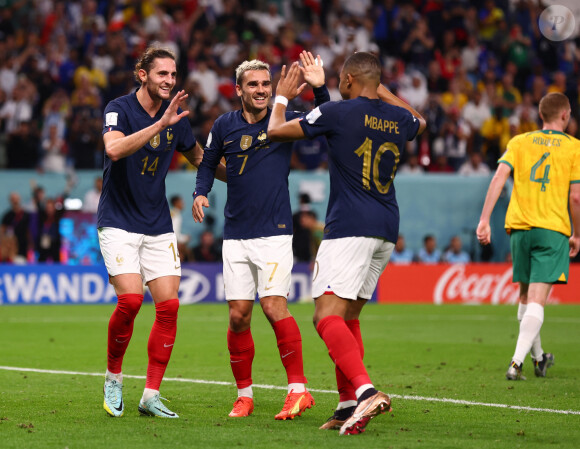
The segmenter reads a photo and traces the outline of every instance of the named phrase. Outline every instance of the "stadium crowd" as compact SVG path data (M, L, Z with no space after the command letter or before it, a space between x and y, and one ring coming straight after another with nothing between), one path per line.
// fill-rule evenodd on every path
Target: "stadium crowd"
M573 117L567 132L578 137L578 118L580 111L580 36L559 43L548 40L538 29L538 15L547 5L538 0L273 0L168 0L164 1L102 0L22 0L5 1L0 13L0 169L35 169L45 172L68 173L76 169L99 169L103 167L102 114L105 103L136 88L133 72L134 61L151 42L170 49L178 56L178 86L188 93L189 118L195 136L204 144L216 117L239 106L233 74L240 61L257 58L269 63L276 79L283 64L293 63L304 48L323 58L331 100L339 100L338 74L345 58L356 51L373 51L383 62L383 83L419 111L427 119L428 129L416 142L410 142L402 155L401 173L443 172L469 176L490 174L511 136L539 128L537 109L540 98L548 92L564 92L571 100ZM326 169L325 139L296 143L291 167L298 170ZM311 109L314 97L309 88L293 104L294 109ZM188 169L190 164L176 153L172 166L173 170Z

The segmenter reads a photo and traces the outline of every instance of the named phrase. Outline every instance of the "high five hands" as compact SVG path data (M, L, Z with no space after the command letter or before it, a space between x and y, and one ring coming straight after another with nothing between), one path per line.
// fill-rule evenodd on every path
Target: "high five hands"
M313 87L321 87L325 81L324 70L322 66L322 61L319 55L315 59L310 52L303 51L300 55L300 59L302 66L297 62L292 63L288 69L285 64L282 68L280 78L276 90L276 95L281 95L291 100L301 94L308 83ZM302 77L306 83L299 84Z

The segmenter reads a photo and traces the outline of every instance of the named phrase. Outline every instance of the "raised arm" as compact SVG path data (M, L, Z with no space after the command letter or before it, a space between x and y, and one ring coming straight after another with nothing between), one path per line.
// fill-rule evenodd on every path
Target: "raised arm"
M287 123L285 114L288 102L300 94L307 84L298 85L300 73L300 69L297 62L293 62L286 74L286 66L282 67L280 79L276 88L276 96L274 106L269 121L267 135L273 141L291 141L303 139L305 135L299 123L299 119L294 119Z
M103 137L106 154L112 161L116 161L125 157L132 155L145 145L151 138L166 128L176 123L182 118L188 115L189 111L184 111L179 114L177 113L180 103L189 96L182 90L177 93L161 118L156 122L148 127L137 132L126 136L121 131L111 131L104 134Z
M419 127L417 135L421 134L426 128L426 122L424 118L412 107L401 99L396 96L385 87L384 85L380 84L377 90L377 93L380 99L385 102L393 105L401 107L409 111L419 122Z
M479 241L483 246L491 242L491 236L490 219L492 212L504 186L511 172L511 167L504 163L500 163L493 178L490 183L486 196L479 223L477 227L476 234Z

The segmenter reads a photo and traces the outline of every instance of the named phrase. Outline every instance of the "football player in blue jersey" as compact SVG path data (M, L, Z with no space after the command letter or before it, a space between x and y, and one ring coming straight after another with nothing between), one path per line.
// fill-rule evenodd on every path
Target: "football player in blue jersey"
M335 364L340 401L335 414L320 428L325 429L340 429L340 434L361 434L372 418L390 409L390 397L375 389L363 363L364 348L360 330L359 316L364 305L370 298L393 250L399 232L399 215L393 182L400 157L400 151L408 140L414 139L426 126L425 120L415 110L380 85L381 65L379 59L370 53L360 52L348 57L340 73L339 89L344 101L324 103L302 118L287 121L286 109L287 101L301 92L303 85L297 86L300 73L304 68L295 63L288 70L284 67L277 87L275 103L267 132L273 141L286 141L325 135L329 145L330 194L323 240L316 255L312 291L315 302L314 323L319 334L324 341ZM302 54L301 59L303 66L312 63Z
M105 108L103 136L105 147L103 186L97 213L98 236L101 249L110 279L118 298L116 307L110 319L108 333L107 368L104 387L104 408L111 416L118 417L124 414L122 364L123 358L132 335L134 320L143 302L143 283L147 284L155 303L156 314L148 343L149 360L145 388L137 410L143 414L169 418L178 418L177 414L171 411L160 401L159 388L168 363L175 340L177 315L179 306L178 293L181 271L176 239L173 229L165 191L165 179L174 151L182 152L193 165L198 166L203 156L203 149L197 143L187 119L188 111L182 111L178 106L188 96L181 90L171 100L171 92L176 83L176 57L166 49L148 48L135 66L135 76L140 85L138 91L111 101ZM219 168L218 177L225 181L225 167Z
M292 216L288 187L288 177L293 143L274 143L268 138L267 130L271 112L269 107L272 91L272 79L269 65L260 60L244 61L236 70L236 92L242 103L242 109L222 115L215 121L207 142L203 159L198 172L192 212L196 222L204 221L203 207L209 207L207 196L212 186L215 170L221 158L225 156L228 179L223 248L225 295L229 308L229 323L227 338L231 367L238 389L238 396L229 417L242 417L250 415L254 409L251 372L254 353L254 343L250 328L253 307L257 292L264 313L274 329L282 363L286 370L288 385L288 393L282 410L274 418L281 420L292 419L314 404L314 400L305 387L307 381L304 375L301 333L287 306L293 261L292 246ZM317 105L329 100L322 67L313 63L305 68L304 80L313 87ZM287 112L289 120L301 116L296 112Z

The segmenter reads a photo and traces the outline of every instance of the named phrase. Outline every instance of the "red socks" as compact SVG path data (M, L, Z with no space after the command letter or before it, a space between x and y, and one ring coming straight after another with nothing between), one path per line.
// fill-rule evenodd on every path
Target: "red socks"
M342 402L357 400L355 390L345 376L337 366L336 369L336 377L339 396L339 401ZM348 320L347 319L346 324L357 342L361 355L361 359L364 359L364 346L360 329L360 323L358 319Z
M327 347L331 358L355 390L363 385L372 383L362 361L361 351L356 339L343 318L335 315L331 315L320 320L317 326L317 330Z
M287 317L272 324L277 339L277 343L282 363L286 370L288 383L308 383L304 375L302 349L302 343L300 331L294 317Z
M227 338L228 349L230 353L230 361L231 367L238 389L246 388L252 385L252 379L251 375L252 369L252 364L255 352L254 342L251 333L251 329L238 333L233 332L228 327Z
M148 343L148 349L149 361L147 371L147 375L145 388L159 390L160 385L170 358L175 340L177 327L177 320L179 305L179 299L171 299L166 301L155 304L156 312L155 320L150 335Z
M117 305L109 321L108 334L107 359L107 368L109 372L116 374L122 372L122 364L124 356L132 335L133 330L134 320L140 309L143 299L143 294L124 294L118 296Z

